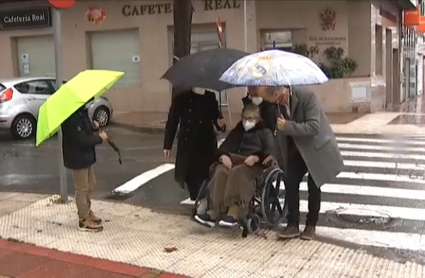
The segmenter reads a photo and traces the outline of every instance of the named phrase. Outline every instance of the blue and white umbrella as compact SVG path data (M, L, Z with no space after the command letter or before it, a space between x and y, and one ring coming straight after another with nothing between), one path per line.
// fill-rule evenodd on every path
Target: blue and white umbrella
M219 80L236 86L284 86L321 84L328 81L327 77L313 61L306 57L296 54L279 50L270 50L249 55L242 58L237 61L221 75Z

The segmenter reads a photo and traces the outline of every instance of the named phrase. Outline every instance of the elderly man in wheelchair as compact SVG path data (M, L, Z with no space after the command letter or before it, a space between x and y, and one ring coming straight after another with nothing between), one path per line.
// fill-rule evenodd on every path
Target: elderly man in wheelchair
M211 169L213 173L211 179L205 183L205 188L207 185L209 194L208 198L209 202L208 210L204 213L197 213L194 217L197 222L205 226L213 227L219 219L218 225L226 227L237 227L239 219L246 219L252 208L258 188L259 178L274 161L273 154L275 151L273 134L269 128L261 121L258 107L254 105L246 105L242 112L242 119L230 133L220 147L218 151L218 161L213 165ZM268 191L273 190L272 194L263 192L262 196L266 196L276 195L272 203L268 202L270 206L278 202L278 192L273 191L279 188L269 182ZM276 166L272 171L268 171L265 180L269 180L270 175L283 172Z

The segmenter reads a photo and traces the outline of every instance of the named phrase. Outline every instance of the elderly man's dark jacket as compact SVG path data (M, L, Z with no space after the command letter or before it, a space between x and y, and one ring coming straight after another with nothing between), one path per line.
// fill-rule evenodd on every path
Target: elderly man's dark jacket
M270 155L274 155L275 149L274 140L273 135L271 131L263 121L260 121L253 129L246 131L243 126L242 122L239 122L235 128L231 130L229 134L218 150L217 157L224 155L236 154L244 156L257 155L260 159L259 163L261 163L266 157Z
M290 119L287 120L283 130L278 130L276 139L278 148L280 152L279 163L286 170L290 160L291 152L288 148L289 136L292 138L297 149L305 162L309 172L312 176L317 186L319 187L325 183L332 181L343 169L344 165L336 140L334 133L321 106L314 93L306 89L298 87L294 89L290 101Z

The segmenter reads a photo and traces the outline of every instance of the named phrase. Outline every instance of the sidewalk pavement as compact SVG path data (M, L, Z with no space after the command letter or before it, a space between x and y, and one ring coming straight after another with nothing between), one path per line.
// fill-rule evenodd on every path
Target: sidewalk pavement
M264 230L243 239L240 232L220 229L209 229L198 225L185 216L162 214L143 208L125 204L102 201L93 201L93 208L105 221L105 231L98 233L86 233L78 231L75 207L74 203L59 204L55 195L37 201L26 207L0 217L0 236L16 241L20 241L46 248L56 249L60 252L1 241L0 249L7 249L9 253L15 251L12 255L6 255L0 250L0 257L15 256L17 261L22 250L26 257L37 255L29 262L23 257L24 262L20 264L21 269L45 261L44 268L49 270L49 274L40 277L51 277L54 269L49 267L73 269L73 263L83 264L82 268L87 267L99 268L98 271L123 269L131 266L110 267L113 263L102 261L106 260L133 265L135 271L141 271L139 267L158 269L168 272L192 277L243 278L267 278L276 277L317 278L322 277L365 278L385 277L400 278L421 278L425 276L424 266L409 261L404 263L371 254L360 248L356 249L317 241L277 241L274 231ZM0 272L14 270L11 259L6 260L6 268L0 259ZM68 252L103 260L96 264L98 260L77 256L78 260L69 262L70 255L61 252ZM135 273L125 276L110 273L101 277L133 277L141 273ZM54 254L55 257L39 258L41 254ZM176 277L168 273L158 277ZM17 274L5 272L6 276L12 276ZM73 277L65 274L56 277ZM320 228L317 235L322 236ZM98 267L100 264L108 269ZM84 275L78 277L93 277Z
M46 277L53 278L77 277L104 278L182 278L187 277L153 269L145 268L128 264L74 254L37 246L30 244L22 243L14 237L9 237L7 240L0 237L0 278L44 278ZM47 198L49 196L37 194L9 193L0 193L0 216L5 216L28 206L39 200ZM1 226L5 225L2 218L0 218ZM19 229L16 225L14 229ZM41 233L41 229L37 231Z
M360 134L425 134L425 114L406 112L380 112L371 114L349 113L328 113L327 117L335 133ZM134 112L128 113L116 113L112 124L135 131L154 133L160 133L164 132L165 125L167 118L167 113ZM228 126L228 130L240 120L240 114L232 114L230 122L229 118L229 114L223 111L223 115Z

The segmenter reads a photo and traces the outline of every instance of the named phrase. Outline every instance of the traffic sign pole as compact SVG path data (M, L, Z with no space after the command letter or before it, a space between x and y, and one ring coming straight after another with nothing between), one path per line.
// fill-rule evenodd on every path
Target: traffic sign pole
M63 70L62 47L62 30L61 13L61 9L65 9L70 8L75 4L75 0L48 0L54 11L53 17L54 33L55 55L56 81L56 89L59 89L61 87L63 80ZM67 182L67 173L63 161L63 154L62 143L63 137L61 128L59 128L58 135L58 146L59 150L58 159L59 172L60 184L60 191L61 199L64 203L68 201Z
M55 54L56 81L57 90L61 87L63 80L63 70L62 51L61 16L61 10L57 8L54 8L54 32ZM63 159L62 141L63 139L62 135L62 131L63 130L59 129L58 136L58 143L59 151L58 158L60 182L60 193L62 201L66 202L68 200L67 183L67 175L66 170L64 166Z

